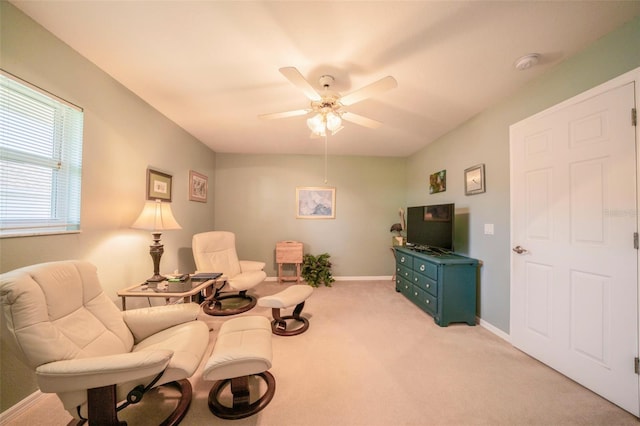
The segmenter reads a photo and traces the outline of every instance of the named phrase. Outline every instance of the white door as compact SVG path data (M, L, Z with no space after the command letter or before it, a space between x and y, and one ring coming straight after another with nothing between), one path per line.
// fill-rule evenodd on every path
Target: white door
M595 89L587 94L511 126L511 208L512 214L511 339L515 346L637 416L639 412L639 376L634 373L634 360L638 355L638 259L633 236L637 230L636 173L636 153L635 130L631 118L634 105L634 82L605 91Z

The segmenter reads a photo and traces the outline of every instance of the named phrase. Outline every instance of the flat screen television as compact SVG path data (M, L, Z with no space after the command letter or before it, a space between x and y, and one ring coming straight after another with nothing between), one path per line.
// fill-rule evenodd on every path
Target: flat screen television
M420 249L440 251L454 251L454 229L455 207L453 203L449 204L444 204L407 207L407 244Z

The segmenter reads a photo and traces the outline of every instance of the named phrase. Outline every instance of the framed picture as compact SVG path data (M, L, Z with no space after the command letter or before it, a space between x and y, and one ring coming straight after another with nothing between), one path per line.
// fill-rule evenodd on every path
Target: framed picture
M442 192L446 191L446 170L441 170L441 171L434 173L430 175L429 186L429 190L430 194Z
M335 219L335 187L296 187L296 218L307 219Z
M208 182L208 177L202 174L196 172L190 169L189 176L189 200L193 201L202 202L207 202Z
M154 200L171 201L172 197L172 176L152 169L147 169L147 200Z
M464 173L465 195L472 195L486 192L485 179L485 164L479 164L465 169Z

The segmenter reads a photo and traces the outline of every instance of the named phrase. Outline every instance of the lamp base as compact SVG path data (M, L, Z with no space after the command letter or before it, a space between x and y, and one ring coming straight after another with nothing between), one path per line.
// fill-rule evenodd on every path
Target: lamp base
M166 277L163 276L158 274L154 274L154 275L146 280L147 283L158 283L166 280Z
M160 260L164 251L163 246L160 242L160 238L161 234L158 232L152 232L154 243L150 247L150 254L152 258L154 267L154 272L153 276L146 280L147 283L152 283L156 284L165 280L167 278L159 274L159 269Z

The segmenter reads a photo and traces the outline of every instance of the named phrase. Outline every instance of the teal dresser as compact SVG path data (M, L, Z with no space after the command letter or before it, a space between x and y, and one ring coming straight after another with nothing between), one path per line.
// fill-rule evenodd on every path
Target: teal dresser
M435 323L443 327L453 322L465 322L470 325L476 325L476 288L478 269L478 260L454 254L436 255L422 253L403 247L395 247L396 261L396 291L401 293L415 304L434 318Z

